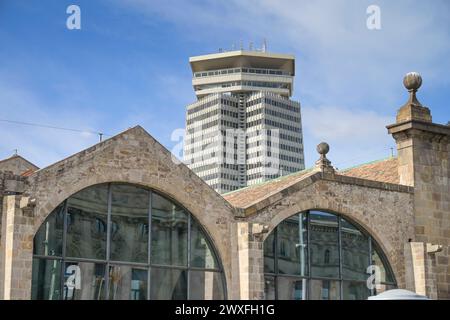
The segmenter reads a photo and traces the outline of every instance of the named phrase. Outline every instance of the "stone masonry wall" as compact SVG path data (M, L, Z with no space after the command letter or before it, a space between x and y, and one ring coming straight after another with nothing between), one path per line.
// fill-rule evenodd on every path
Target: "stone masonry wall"
M406 187L390 185L394 190L398 187L398 191L367 187L372 182L354 178L334 176L329 175L328 179L318 180L311 177L301 182L301 186L291 188L298 191L283 194L280 199L260 209L247 219L251 223L268 224L270 233L276 225L285 219L299 212L311 209L318 209L338 213L352 220L364 228L378 243L386 255L393 269L399 288L405 288L405 261L404 248L409 239L414 237L413 195L411 190L408 191ZM347 183L332 180L339 180L344 179ZM259 259L260 252L254 258ZM263 270L259 276L263 278Z
M450 137L440 140L434 139L431 135L422 133L420 137L413 139L414 151L414 187L416 191L414 196L416 241L427 243L442 245L442 251L438 252L433 256L435 267L435 274L437 282L438 299L450 299L450 189L450 146L449 141Z
M424 286L430 290L430 295L437 290L437 299L450 299L450 176L450 127L431 123L431 119L428 123L413 121L387 126L396 141L398 152L400 181L414 187L415 241L420 242L427 246L434 245L440 245L439 250L427 253L426 260L432 259L430 271L427 276L431 280ZM431 287L433 283L436 288Z
M25 231L20 237L27 240L32 248L33 235L51 211L63 201L71 195L82 189L95 184L111 182L126 182L152 188L172 198L190 211L205 228L216 248L223 265L226 279L228 292L232 292L231 287L233 275L231 271L231 227L234 216L234 210L229 203L207 185L184 165L174 163L169 152L140 127L135 127L75 155L37 172L28 179L24 195L36 200L36 205L33 211L33 226ZM31 292L31 264L26 264L27 272L30 276L22 279L17 285L22 288L28 294L15 296L13 291L10 298L29 299ZM32 254L30 250L26 259L31 262Z

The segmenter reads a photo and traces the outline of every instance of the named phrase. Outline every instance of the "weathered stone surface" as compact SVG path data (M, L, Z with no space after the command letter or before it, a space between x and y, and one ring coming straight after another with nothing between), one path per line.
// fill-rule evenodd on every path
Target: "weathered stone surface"
M383 172L383 163L376 163L352 172L319 171L313 170L300 172L262 185L248 188L226 195L224 200L184 165L174 163L169 152L140 127L136 127L25 177L0 171L0 200L3 205L0 214L0 298L29 299L31 291L33 236L47 216L63 201L80 190L99 183L124 182L151 188L170 197L190 211L203 226L211 238L223 265L227 284L228 299L264 299L264 268L263 241L270 231L283 220L296 213L312 209L325 210L339 214L361 226L377 241L389 260L399 286L441 299L450 298L450 186L450 149L449 145L450 127L410 121L388 127L397 142L399 157L383 162L388 166Z
M201 224L205 226L221 258L230 293L232 280L230 249L230 227L234 218L232 206L194 174L184 164L176 164L172 161L171 154L140 127L136 127L41 170L29 177L23 195L37 200L34 210L34 216L26 218L27 226L31 221L31 228L21 229L21 235L25 239L13 244L18 247L22 245L21 260L30 262L32 258L32 241L34 234L50 212L71 195L89 186L101 183L114 182L124 182L131 183L154 189L176 200L194 215ZM25 271L30 277L17 279L18 283L23 289L11 289L10 298L29 298L31 293L31 265L29 262ZM16 213L23 216L21 208Z

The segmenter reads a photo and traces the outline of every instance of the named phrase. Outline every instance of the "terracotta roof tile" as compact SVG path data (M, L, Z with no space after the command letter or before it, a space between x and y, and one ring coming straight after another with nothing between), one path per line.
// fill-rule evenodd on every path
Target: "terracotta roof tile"
M223 195L224 198L234 206L240 208L244 208L258 201L263 199L272 194L274 194L303 179L307 174L313 173L312 169L309 169L297 172L296 172L289 175L251 186L234 191Z
M20 174L20 176L27 177L31 176L31 175L37 170L29 169Z
M398 159L394 157L390 158L376 161L358 166L344 170L340 171L339 174L347 176L382 182L387 183L399 184L400 181L398 173Z
M245 208L285 189L290 186L303 179L308 175L315 172L311 169L298 172L279 178L237 190L223 195L224 198L232 205L239 208ZM399 184L399 178L397 170L398 164L397 158L390 158L372 162L337 172L340 175L388 183Z

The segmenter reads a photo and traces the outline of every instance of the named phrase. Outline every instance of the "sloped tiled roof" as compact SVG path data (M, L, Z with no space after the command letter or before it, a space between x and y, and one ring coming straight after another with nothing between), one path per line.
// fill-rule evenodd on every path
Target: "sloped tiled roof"
M223 197L234 206L240 208L245 208L281 191L315 173L312 169L302 171L298 172L272 180L224 194ZM399 178L397 170L398 163L397 158L390 158L372 162L337 172L337 175L345 176L369 180L386 183L399 184Z
M302 171L296 172L289 175L251 186L234 191L223 195L224 198L234 206L237 207L242 208L261 199L265 198L270 195L278 192L297 182L309 174L315 172L311 169L307 169Z
M28 177L32 175L32 174L37 170L29 169L20 174L23 177Z
M400 179L398 173L398 159L394 157L386 159L380 160L365 164L340 171L339 174L342 175L376 181L382 182L386 183L399 184Z

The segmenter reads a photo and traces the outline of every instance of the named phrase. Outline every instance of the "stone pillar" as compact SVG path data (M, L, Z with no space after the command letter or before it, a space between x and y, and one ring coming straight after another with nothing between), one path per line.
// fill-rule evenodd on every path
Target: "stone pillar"
M264 299L264 268L263 239L261 231L263 230L263 226L255 223L241 222L237 222L237 237L239 269L239 287L240 299L245 300L257 300Z
M429 246L422 242L410 242L404 250L407 250L406 259L406 265L408 277L407 278L407 289L415 292L418 294L426 296L432 299L438 299L437 288L437 276L435 268L436 267L433 249L433 246Z
M24 198L17 195L4 196L2 217L1 262L2 264L0 278L1 279L0 298L5 300L12 299L30 299L31 295L32 263L33 233L33 218L29 213L29 211L21 208Z
M424 262L432 258L429 262L438 281L437 295L438 299L450 299L450 268L449 264L450 244L450 126L432 123L431 111L420 104L415 95L422 82L419 74L411 73L405 77L404 84L410 92L410 100L398 111L396 123L387 127L389 132L396 141L398 153L398 171L400 179L400 183L414 187L415 238L413 241L422 243L422 247L429 248L434 245L441 245L440 249L432 254L424 250ZM425 283L426 288L432 284ZM411 246L415 248L420 245ZM412 251L417 252L418 248ZM431 279L431 276L425 279Z

